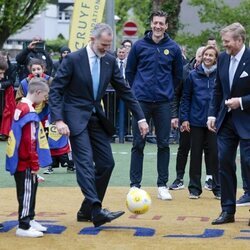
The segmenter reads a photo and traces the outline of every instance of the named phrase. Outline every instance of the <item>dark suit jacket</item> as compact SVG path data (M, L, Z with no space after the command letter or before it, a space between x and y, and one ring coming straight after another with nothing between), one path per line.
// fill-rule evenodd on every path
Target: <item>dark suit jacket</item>
M237 131L239 135L242 139L250 139L250 50L246 48L239 64L235 73L231 90L230 92L229 79L229 73L228 73L230 62L230 55L226 54L226 52L221 53L218 59L217 68L216 84L212 95L212 99L210 104L209 115L216 117L216 125L218 133L228 109L225 104L225 100L234 97L242 97L243 110L240 108L231 111L232 113L232 120Z
M64 58L55 78L52 83L49 96L49 103L51 115L51 121L63 120L68 125L72 136L76 135L82 132L86 127L91 116L93 108L95 107L97 113L104 114L101 104L101 100L105 93L109 82L126 103L137 120L143 119L144 115L130 88L122 77L118 66L115 57L107 53L100 61L100 83L96 101L94 100L93 87L86 47L78 51L71 53Z

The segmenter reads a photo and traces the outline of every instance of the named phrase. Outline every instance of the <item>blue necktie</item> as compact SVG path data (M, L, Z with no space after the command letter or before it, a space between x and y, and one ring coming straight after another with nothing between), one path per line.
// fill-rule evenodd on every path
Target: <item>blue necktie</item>
M100 72L98 58L97 55L93 61L92 70L92 79L93 85L94 99L96 99L98 91L99 86Z
M123 61L120 61L120 71L123 77Z
M233 58L232 56L229 69L229 76L230 90L232 87L233 81L237 66L237 60L234 56Z

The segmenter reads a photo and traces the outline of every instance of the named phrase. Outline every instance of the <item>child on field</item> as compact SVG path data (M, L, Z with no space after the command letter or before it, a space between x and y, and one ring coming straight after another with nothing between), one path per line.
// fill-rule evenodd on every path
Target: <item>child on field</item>
M37 173L39 169L39 166L44 167L49 165L52 161L46 136L37 113L34 108L34 105L38 105L43 102L48 98L49 88L45 79L41 78L33 78L29 83L27 95L20 100L16 107L7 146L6 161L6 168L15 179L18 204L18 215L19 225L16 231L16 236L27 237L42 237L47 228L34 220L35 214L36 195L38 184Z
M20 83L20 85L16 93L16 98L15 98L17 103L25 96L27 95L28 87L30 80L37 77L44 78L49 87L53 79L53 78L48 75L44 73L46 69L46 64L43 60L34 58L32 58L29 63L28 66L30 73L27 78L24 78ZM44 128L46 133L48 120L49 110L49 109L47 99L40 103L40 104L35 106L35 110L36 110L39 116Z
M59 134L55 128L55 125L49 123L49 109L48 104L46 99L44 102L36 106L35 108L38 114L43 125L48 138L53 163L48 168L43 174L50 174L54 172L52 168L58 168L60 163L62 167L67 167L67 172L74 172L75 168L72 159L69 158L69 154L71 151L69 143L68 137ZM33 58L28 65L30 73L28 77L22 80L19 88L16 95L16 101L19 102L20 98L26 95L28 86L30 80L37 77L41 77L45 79L50 87L51 81L52 83L53 78L45 74L46 66L45 62L42 60ZM44 177L39 176L40 180Z
M4 74L5 72L8 68L8 64L3 56L0 56L0 80L4 78ZM1 222L0 225L0 231L3 227L3 225Z

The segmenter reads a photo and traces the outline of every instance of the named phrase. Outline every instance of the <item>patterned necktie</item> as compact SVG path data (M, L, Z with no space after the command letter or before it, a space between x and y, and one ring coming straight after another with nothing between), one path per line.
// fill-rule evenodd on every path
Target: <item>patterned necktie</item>
M93 85L94 99L96 99L98 91L99 86L100 74L100 70L99 65L98 58L96 55L94 61L93 59L92 72L92 79Z
M231 57L231 60L229 68L229 78L230 90L232 87L233 81L237 66L237 59L235 57Z

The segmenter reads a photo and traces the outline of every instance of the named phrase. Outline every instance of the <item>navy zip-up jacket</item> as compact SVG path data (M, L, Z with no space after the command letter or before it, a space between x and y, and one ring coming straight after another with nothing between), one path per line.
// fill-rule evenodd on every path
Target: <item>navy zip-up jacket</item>
M198 67L190 72L189 76L184 84L183 94L182 96L180 108L180 117L181 123L188 120L191 126L200 127L206 127L206 125L208 114L209 104L211 97L212 92L215 82L216 74L216 70L212 72L209 76L206 75L201 64Z
M159 43L155 43L152 39L152 30L146 34L144 38L137 41L132 47L127 60L126 73L126 78L133 90L138 101L149 102L155 102L172 101L174 94L174 89L181 83L183 71L182 56L181 51L178 44L169 37L166 33L163 39Z

